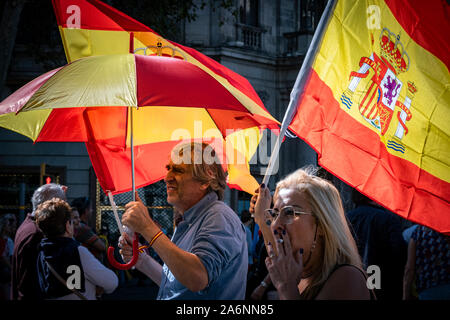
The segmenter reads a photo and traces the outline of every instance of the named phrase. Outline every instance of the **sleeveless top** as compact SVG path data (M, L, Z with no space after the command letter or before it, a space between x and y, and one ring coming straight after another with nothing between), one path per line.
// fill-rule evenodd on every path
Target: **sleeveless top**
M353 265L349 264L336 264L332 271L330 273L326 281L323 282L320 288L317 292L312 298L312 300L315 300L323 288L325 284L334 272L337 270L341 267L346 266L350 266L355 268L361 272L366 280L367 280L367 276L365 272L361 269ZM370 294L370 300L377 300L376 297L375 293L373 289L368 289Z

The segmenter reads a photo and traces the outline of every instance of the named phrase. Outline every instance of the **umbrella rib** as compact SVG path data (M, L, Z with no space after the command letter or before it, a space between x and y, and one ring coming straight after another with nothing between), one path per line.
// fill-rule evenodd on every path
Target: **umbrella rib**
M223 140L227 140L226 139L223 135L221 130L218 127L215 121L209 112L207 108L205 108L206 111L208 115L212 121L216 126L221 135Z

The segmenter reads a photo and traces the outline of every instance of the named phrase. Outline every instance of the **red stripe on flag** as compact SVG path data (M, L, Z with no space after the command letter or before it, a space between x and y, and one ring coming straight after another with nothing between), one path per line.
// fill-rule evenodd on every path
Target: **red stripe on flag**
M156 33L148 27L126 15L118 10L100 1L94 0L52 0L57 20L58 25L65 28L68 27L67 21L75 21L75 15L80 15L76 19L79 19L81 29L108 30L125 31L150 31Z
M408 161L395 156L389 153L377 134L354 119L342 109L334 98L331 90L318 76L314 69L308 83L305 88L304 98L289 128L316 150L321 165L339 178L390 210L407 219L417 223L423 224L442 233L450 234L450 184L432 175Z
M385 2L403 29L415 42L434 55L439 59L450 69L450 42L448 39L450 32L450 6L443 0L439 1L435 0L428 1L420 0L385 0Z

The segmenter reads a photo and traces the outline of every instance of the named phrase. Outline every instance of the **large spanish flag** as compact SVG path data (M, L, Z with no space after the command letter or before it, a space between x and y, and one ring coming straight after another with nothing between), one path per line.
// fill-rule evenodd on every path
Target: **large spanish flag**
M427 226L441 233L450 234L450 77L449 6L446 1L432 0L372 0L368 1L338 1L335 5L317 50L295 115L289 128L317 151L320 165L370 198L404 218Z
M71 62L83 57L99 55L119 54L131 52L138 54L166 56L185 60L195 65L214 78L238 101L248 109L254 116L270 119L277 123L267 111L262 102L248 81L243 77L232 71L210 58L195 50L165 39L148 27L110 6L98 0L52 0L67 59ZM233 155L246 161L229 161L228 168L228 186L252 193L258 186L256 180L250 175L248 162L256 151L261 137L261 127L247 127L235 132L226 139L227 150L234 150ZM86 143L95 172L101 182L102 173L113 171L123 157L120 151L111 151L98 144ZM154 159L155 150L161 149L161 145L172 145L174 141L166 141L166 137L162 137L159 141L157 136L153 135L147 146L142 146L141 153L145 154ZM155 171L151 179L140 177L137 172L137 185L146 185L164 177L164 167L162 163L161 170L157 175ZM195 130L192 124L183 129L189 130L192 138L203 138L202 130ZM116 190L118 185L123 185L121 181L112 182L103 189ZM197 117L194 121L201 122L206 128L206 122Z

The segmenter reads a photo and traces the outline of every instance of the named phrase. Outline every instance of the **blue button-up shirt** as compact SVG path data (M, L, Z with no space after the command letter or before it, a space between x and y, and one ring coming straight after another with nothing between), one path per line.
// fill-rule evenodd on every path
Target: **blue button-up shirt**
M208 272L208 285L203 291L193 292L188 289L177 280L165 263L163 267L162 278L157 299L166 300L172 299L193 300L197 299L224 300L238 299L243 300L245 296L248 261L246 235L244 227L236 213L223 202L219 201L215 192L211 192L204 197L195 205L184 213L183 221L179 223L173 235L172 240L178 247L199 257Z

